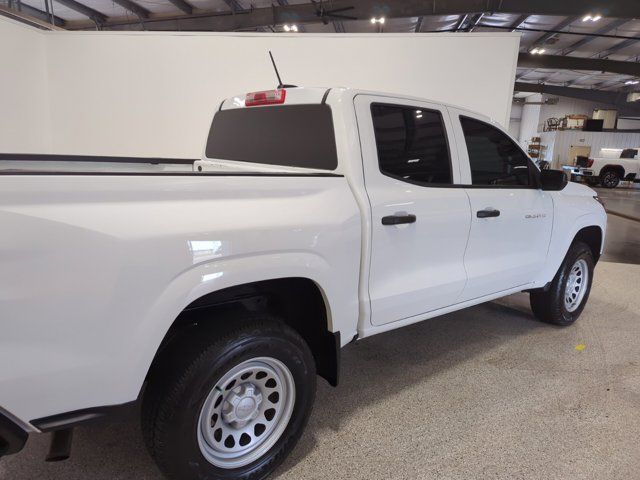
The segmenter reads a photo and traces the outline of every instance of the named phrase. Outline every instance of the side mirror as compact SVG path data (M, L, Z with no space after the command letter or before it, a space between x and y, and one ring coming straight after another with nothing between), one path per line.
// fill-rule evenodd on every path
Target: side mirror
M541 189L545 191L559 191L564 189L568 182L567 177L563 170L555 170L547 169L540 172Z

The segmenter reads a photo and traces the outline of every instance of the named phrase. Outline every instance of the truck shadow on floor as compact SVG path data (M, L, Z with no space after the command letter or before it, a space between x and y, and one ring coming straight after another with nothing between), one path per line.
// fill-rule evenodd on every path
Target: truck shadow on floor
M319 382L315 409L306 431L296 449L277 473L282 475L301 461L316 447L316 437L328 429L338 431L351 415L356 415L374 404L380 404L398 395L407 388L415 388L418 383L429 389L429 379L468 361L492 363L497 360L491 352L502 348L504 344L520 337L536 334L536 330L546 330L556 328L539 322L533 317L528 305L528 295L520 294L501 300L466 309L362 340L343 348L340 385L334 389L323 381Z

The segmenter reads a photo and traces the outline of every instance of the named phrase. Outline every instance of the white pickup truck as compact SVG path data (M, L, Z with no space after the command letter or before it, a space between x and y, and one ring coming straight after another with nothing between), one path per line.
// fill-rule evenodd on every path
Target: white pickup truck
M575 166L566 166L562 168L571 175L571 178L583 178L590 186L596 186L600 185L606 188L615 188L622 180L634 182L640 182L640 161L638 157L639 148L629 148L625 149L621 149L619 158L606 157L578 158Z
M304 429L314 401L316 374L337 385L341 348L349 342L521 291L529 291L533 313L543 321L558 325L571 325L585 307L605 235L606 213L591 188L567 182L562 171L539 170L500 126L473 112L423 99L346 89L284 88L225 99L214 116L202 159L188 171L36 171L14 162L0 173L0 386L0 455L19 452L29 435L53 431L49 461L68 457L73 426L141 405L143 432L148 449L166 476L175 479L263 479L289 454Z

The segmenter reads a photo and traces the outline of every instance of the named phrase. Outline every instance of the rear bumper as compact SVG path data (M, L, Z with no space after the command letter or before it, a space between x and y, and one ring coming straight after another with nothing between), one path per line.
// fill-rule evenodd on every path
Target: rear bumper
M563 170L567 173L573 176L577 176L592 177L594 176L594 172L591 170L587 168L578 167L572 166L562 166Z
M21 426L12 419L0 409L0 457L17 453L23 449L28 437L28 432Z

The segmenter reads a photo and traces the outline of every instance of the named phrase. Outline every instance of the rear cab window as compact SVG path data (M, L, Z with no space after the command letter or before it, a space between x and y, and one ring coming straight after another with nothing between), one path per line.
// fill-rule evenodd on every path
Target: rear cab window
M331 171L337 168L338 162L331 108L325 104L298 104L237 108L218 111L213 118L206 145L205 154L208 159L246 162L258 164L325 170Z

